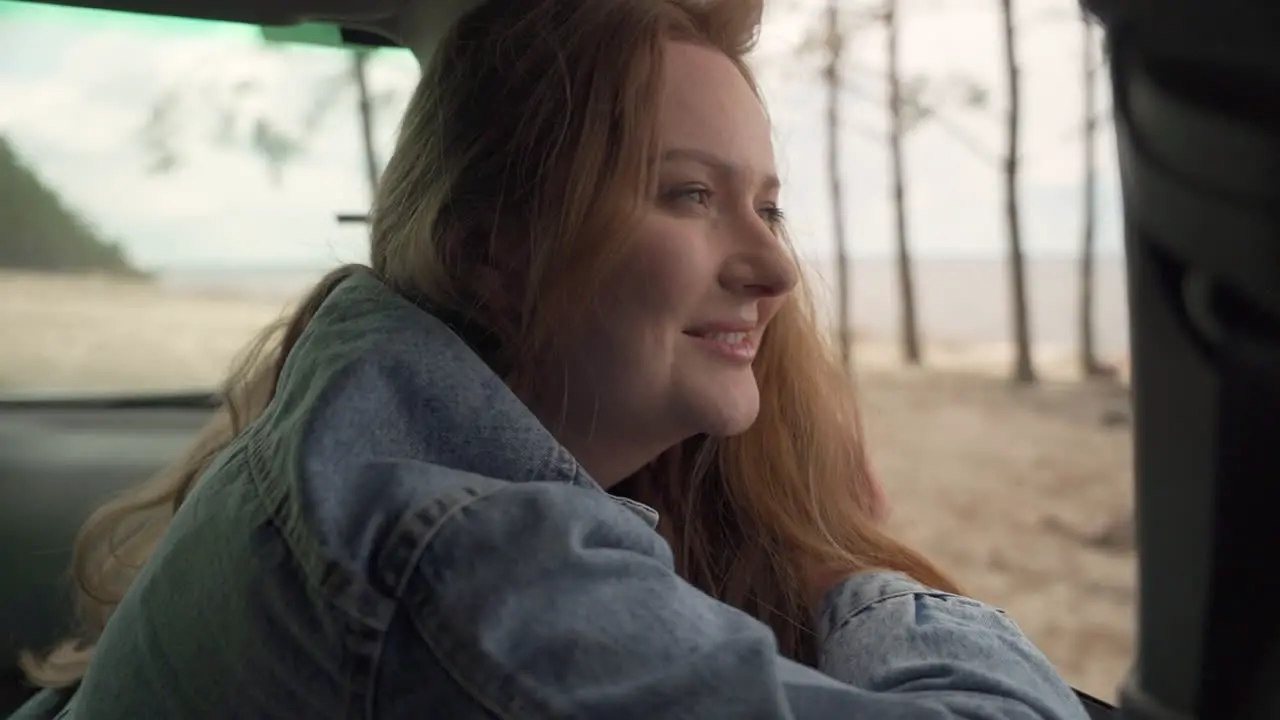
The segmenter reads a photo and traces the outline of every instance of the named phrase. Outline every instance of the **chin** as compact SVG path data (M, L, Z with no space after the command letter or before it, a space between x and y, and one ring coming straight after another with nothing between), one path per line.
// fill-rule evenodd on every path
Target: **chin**
M750 389L741 388L726 393L714 395L704 395L698 399L698 414L703 434L719 437L729 437L746 432L758 419L760 402L758 390L753 383Z

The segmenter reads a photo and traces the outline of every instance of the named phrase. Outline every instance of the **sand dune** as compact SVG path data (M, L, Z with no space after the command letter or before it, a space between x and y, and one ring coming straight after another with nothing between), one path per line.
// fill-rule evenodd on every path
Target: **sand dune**
M897 366L895 348L869 338L858 343L861 388L872 453L895 506L892 523L902 536L948 569L974 596L1004 606L1077 687L1110 699L1131 657L1134 602L1134 557L1121 530L1130 510L1131 463L1126 391L1113 385L1052 381L1039 388L1016 390L1001 378L1007 368L1007 349L998 345L929 347L934 370L909 372ZM211 293L178 292L143 283L88 277L22 275L0 273L0 391L180 390L215 386L246 341L283 311L283 302ZM1049 352L1041 358L1051 378L1069 376L1069 359Z

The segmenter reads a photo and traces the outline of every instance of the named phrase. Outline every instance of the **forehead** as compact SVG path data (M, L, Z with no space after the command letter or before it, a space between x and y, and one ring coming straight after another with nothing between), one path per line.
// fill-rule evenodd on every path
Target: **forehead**
M688 147L715 154L765 174L775 171L771 127L761 102L746 79L730 59L716 50L686 43L673 42L666 48L663 95L659 125L662 144L667 147Z

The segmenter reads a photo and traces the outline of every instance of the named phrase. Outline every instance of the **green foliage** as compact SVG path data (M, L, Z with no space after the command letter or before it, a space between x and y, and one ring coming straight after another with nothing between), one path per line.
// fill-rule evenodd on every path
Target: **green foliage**
M129 263L121 247L116 243L102 239L83 217L70 208L25 165L5 138L0 137L0 268L46 271L97 271L131 275L139 274Z

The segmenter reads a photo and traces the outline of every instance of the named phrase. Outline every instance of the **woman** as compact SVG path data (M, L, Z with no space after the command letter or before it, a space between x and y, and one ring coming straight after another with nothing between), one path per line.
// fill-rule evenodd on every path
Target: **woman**
M81 533L75 565L85 632L27 670L41 685L78 685L67 714L92 718L538 718L1084 718L1083 710L1041 654L999 612L957 595L939 571L877 528L850 383L820 335L782 230L770 129L743 59L760 25L759 0L537 0L486 3L465 17L442 44L412 100L373 212L372 268L343 268L320 283L264 353L253 354L229 385L226 410L187 457L148 487L97 512Z

